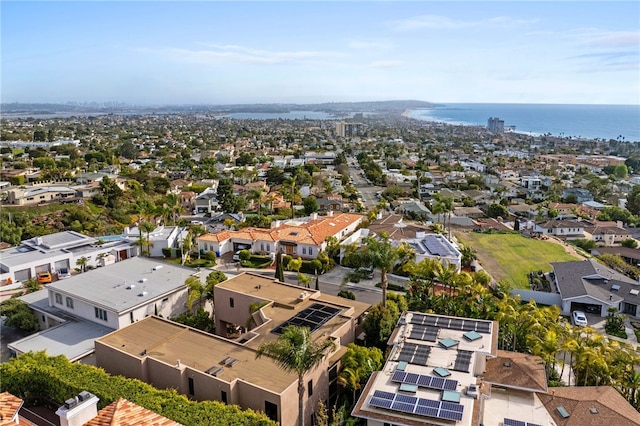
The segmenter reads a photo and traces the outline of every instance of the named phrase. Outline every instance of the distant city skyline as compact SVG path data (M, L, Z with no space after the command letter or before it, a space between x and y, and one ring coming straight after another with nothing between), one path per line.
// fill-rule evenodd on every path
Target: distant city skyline
M3 1L0 17L2 41L0 101L7 103L121 102L134 105L352 102L407 99L448 103L640 104L640 1L605 2L431 1L297 1L291 2L269 1L247 2L200 1L188 2L151 1L133 2Z

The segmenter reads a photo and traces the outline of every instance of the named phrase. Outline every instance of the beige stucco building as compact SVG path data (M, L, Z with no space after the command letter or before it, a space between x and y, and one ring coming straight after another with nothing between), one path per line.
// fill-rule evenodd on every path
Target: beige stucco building
M263 412L283 425L295 425L298 414L297 378L295 374L284 372L269 358L255 359L259 344L277 339L281 327L291 324L309 326L314 340L333 339L337 345L320 366L305 376L305 422L309 425L318 401L331 402L337 395L337 379L340 358L360 331L359 323L369 305L360 302L323 294L317 291L283 283L257 274L244 273L215 286L216 336L156 317L149 317L97 340L95 344L96 364L110 373L137 378L160 388L172 388L194 400L216 400Z

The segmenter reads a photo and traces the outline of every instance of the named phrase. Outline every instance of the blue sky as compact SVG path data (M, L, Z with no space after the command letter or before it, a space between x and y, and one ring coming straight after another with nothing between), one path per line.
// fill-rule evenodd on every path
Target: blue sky
M183 2L154 1L66 2L5 1L1 2L1 102L58 102L77 101L122 102L133 104L163 104L292 103L410 99L437 102L569 103L598 104L640 104L640 2L472 1L401 1Z

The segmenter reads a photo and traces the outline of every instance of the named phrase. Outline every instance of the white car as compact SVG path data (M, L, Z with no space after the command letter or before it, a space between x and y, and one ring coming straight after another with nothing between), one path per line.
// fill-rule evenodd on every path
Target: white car
M572 320L574 325L579 326L587 326L588 324L586 316L584 312L580 311L574 311L572 314Z

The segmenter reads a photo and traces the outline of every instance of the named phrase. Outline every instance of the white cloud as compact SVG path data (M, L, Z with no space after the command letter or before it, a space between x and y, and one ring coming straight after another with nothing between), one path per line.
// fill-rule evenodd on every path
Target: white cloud
M458 29L474 27L496 27L519 26L531 24L538 21L534 19L518 19L505 16L500 16L487 19L474 21L456 20L445 16L437 15L421 15L401 20L397 20L389 22L390 29L399 31L406 31L426 28L427 29Z
M635 32L615 32L594 37L586 41L586 44L594 47L613 48L633 48L637 49L640 44L640 30Z
M157 50L153 49L142 49L142 51L157 53L165 56L173 60L195 63L207 64L208 63L253 63L264 64L299 63L316 60L323 60L345 56L339 52L327 51L275 51L256 49L238 45L221 45L209 44L205 45L205 49L199 49L169 48Z
M392 47L392 43L385 41L367 41L361 40L354 39L347 41L347 47L351 49L388 49Z

